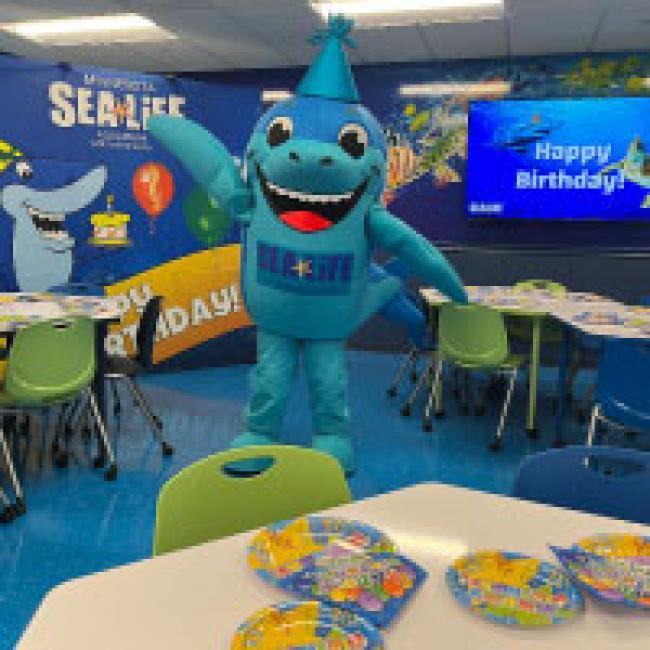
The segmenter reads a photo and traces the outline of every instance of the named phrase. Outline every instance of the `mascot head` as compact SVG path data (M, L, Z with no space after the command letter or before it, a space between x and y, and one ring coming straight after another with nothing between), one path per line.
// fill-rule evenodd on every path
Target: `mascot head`
M353 45L347 36L353 22L338 16L330 18L327 28L316 34L312 42L323 43L323 49L299 85L294 98L274 105L258 122L247 149L247 170L257 196L258 205L266 205L273 216L290 228L303 233L317 233L334 227L343 220L361 219L372 203L377 200L383 188L386 146L382 129L376 120L359 102L359 96L343 44Z

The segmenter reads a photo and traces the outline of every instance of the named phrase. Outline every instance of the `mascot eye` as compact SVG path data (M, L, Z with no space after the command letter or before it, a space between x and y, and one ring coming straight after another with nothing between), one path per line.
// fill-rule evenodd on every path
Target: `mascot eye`
M16 164L16 172L18 176L22 179L26 180L33 177L33 171L31 166L27 161L21 161Z
M293 132L293 123L290 117L276 117L270 124L267 130L267 139L268 143L272 148L279 145L289 140Z
M365 129L361 126L357 124L347 124L340 130L338 140L339 146L349 155L354 158L359 158L363 156L368 144L368 135Z

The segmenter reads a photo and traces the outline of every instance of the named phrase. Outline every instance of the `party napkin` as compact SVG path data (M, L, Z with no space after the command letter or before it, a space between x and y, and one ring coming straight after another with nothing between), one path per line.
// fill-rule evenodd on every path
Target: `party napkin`
M426 571L407 558L393 553L368 554L343 545L333 544L303 560L303 569L282 580L279 586L298 596L318 600L361 616L377 627L385 627L391 623L427 577Z

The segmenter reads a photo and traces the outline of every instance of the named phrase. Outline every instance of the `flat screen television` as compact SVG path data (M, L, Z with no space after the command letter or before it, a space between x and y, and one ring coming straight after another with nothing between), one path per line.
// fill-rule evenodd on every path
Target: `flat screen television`
M469 118L466 200L467 212L471 218L493 219L646 221L650 222L650 98L600 98L593 99L480 101L471 104Z

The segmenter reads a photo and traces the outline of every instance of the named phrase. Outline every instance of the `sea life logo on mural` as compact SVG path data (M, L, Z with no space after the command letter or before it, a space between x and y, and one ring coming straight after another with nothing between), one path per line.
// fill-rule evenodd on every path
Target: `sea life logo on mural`
M2 189L0 195L0 205L13 221L13 267L18 288L23 291L45 291L55 286L69 282L72 271L72 251L76 242L66 229L66 217L85 208L101 193L107 178L107 169L103 166L98 166L72 181L59 184L54 181L51 161L26 160L22 153L7 142L0 141L0 157L3 174L0 180L7 176L9 181Z
M50 118L53 125L63 128L70 128L78 125L83 126L118 128L138 131L145 130L149 116L157 114L182 115L182 109L186 102L186 98L176 94L158 95L154 84L148 80L140 80L124 77L105 77L93 74L85 74L83 86L75 86L63 80L58 80L49 84L48 93L50 104Z
M156 162L147 162L136 169L132 181L133 194L138 204L150 218L150 230L153 235L155 231L155 221L164 210L168 207L172 200L175 186L173 177L169 170L163 164Z

